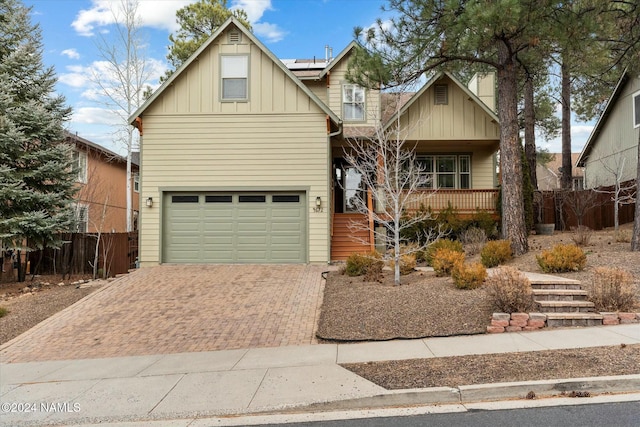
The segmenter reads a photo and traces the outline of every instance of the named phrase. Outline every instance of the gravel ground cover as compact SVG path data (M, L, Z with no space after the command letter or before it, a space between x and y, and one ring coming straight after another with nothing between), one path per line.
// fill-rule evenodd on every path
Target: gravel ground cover
M345 341L386 340L398 338L418 338L485 333L493 311L488 295L483 287L473 290L460 290L454 287L451 277L439 278L432 272L417 271L402 277L403 285L394 286L392 272L385 272L382 282L365 282L362 277L350 277L334 271L328 275L317 334L319 338L332 341ZM637 294L640 302L640 252L631 252L629 242L616 242L612 229L593 233L590 244L582 248L588 257L585 271L553 274L581 281L584 290L590 290L591 284L595 267L617 267L629 271L634 278ZM550 236L529 236L530 252L505 263L522 271L542 273L536 259L537 255L559 243L573 243L571 232L557 232ZM466 258L470 261L479 261L479 255ZM632 224L626 224L622 230L630 232ZM640 304L635 308L640 311Z
M71 284L85 277L74 277L63 281L58 277L50 277L40 276L37 280L20 283L13 282L0 284L0 306L7 310L7 314L0 318L0 344L7 342L54 314L73 304L96 290L106 282L97 281L81 286ZM43 283L52 283L48 286L40 285ZM60 287L58 283L65 283Z
M399 389L470 385L501 382L509 382L635 374L640 373L640 345L597 347L585 349L555 350L506 354L495 354L460 356L455 357L349 364L341 365L347 369L387 389Z

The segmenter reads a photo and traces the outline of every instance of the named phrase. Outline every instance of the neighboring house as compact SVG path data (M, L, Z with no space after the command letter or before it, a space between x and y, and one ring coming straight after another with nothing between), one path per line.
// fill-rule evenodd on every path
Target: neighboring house
M75 166L78 171L77 181L80 188L76 196L75 209L76 219L73 231L93 233L98 231L105 232L126 232L126 158L119 155L99 145L71 133L65 131L65 142L73 146L73 157ZM137 226L137 218L139 210L139 184L138 163L134 158L132 162L132 210L134 230Z
M414 94L403 94L400 109L389 107L390 95L356 86L345 80L349 56L356 45L352 43L335 58L320 60L279 60L251 33L231 17L129 119L141 132L141 198L145 204L140 214L140 266L172 263L259 262L288 263L324 262L345 257L349 251L364 248L347 244L352 237L345 221L367 217L354 212L349 197L361 189L355 171L342 159L348 138L369 138L377 126L393 127L399 113L400 122L412 124L406 137L416 148L416 155L440 190L431 198L426 197L433 189L425 188L424 204L436 210L446 207L448 201L462 212L473 213L477 208L494 211L497 194L495 154L499 146L498 117L478 96L447 73L438 73ZM492 78L471 81L490 105L494 103Z
M638 133L640 129L640 77L632 77L626 71L617 84L607 103L606 107L596 124L579 157L576 164L585 168L585 188L592 188L615 185L616 177L622 182L636 179L638 153Z
M562 166L562 153L549 153L553 157L551 161L545 164L538 163L536 167L537 185L539 191L552 191L561 188L561 175L560 170ZM584 168L575 166L580 155L580 153L572 153L571 155L572 173L572 190L580 190L584 189Z

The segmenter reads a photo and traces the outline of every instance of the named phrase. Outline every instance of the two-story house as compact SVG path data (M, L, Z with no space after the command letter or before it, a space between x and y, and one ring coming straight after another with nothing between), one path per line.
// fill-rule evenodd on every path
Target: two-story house
M437 193L425 187L424 204L436 210L446 207L448 202L461 211L494 210L496 198L495 155L499 145L498 118L492 110L494 87L492 79L473 79L473 91L447 73L437 73L418 92L398 96L400 104L388 107L393 95L358 87L345 79L353 43L333 58L321 60L280 60L234 18L228 19L129 119L141 132L141 170L140 255L141 267L161 263L291 263L324 262L344 258L349 250L364 249L344 244L351 237L341 218L356 214L349 202L351 193L363 190L352 167L342 159L349 139L367 139L377 127L389 128L402 123L403 136L415 146L417 156Z
M65 142L73 146L73 162L78 172L77 181L79 187L74 205L76 219L73 231L82 233L109 232L126 232L127 211L126 206L127 179L126 170L126 158L99 145L69 132L65 132ZM132 218L133 230L137 229L137 220L139 209L139 168L136 159L132 163L131 191L132 207Z

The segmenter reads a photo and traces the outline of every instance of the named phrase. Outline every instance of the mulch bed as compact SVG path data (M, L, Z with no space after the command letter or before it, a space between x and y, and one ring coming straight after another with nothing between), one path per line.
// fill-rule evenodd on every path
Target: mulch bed
M505 354L474 355L440 358L346 364L343 367L386 389L400 389L438 387L451 387L489 383L525 381L636 374L640 373L640 344L631 345L587 348L581 349L553 350Z
M329 273L325 287L323 304L317 334L320 339L338 341L387 340L399 338L418 338L485 333L490 320L492 311L486 291L481 288L473 290L458 290L449 277L436 277L435 273L417 271L402 277L402 285L394 287L392 273L385 271L382 282L365 282L362 277L351 277L335 272Z

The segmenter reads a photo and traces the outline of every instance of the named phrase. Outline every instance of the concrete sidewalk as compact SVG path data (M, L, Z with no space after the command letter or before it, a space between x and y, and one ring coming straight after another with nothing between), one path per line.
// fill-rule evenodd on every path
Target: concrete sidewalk
M328 344L115 358L0 364L0 390L2 406L0 425L26 425L114 423L141 420L165 420L157 425L192 426L213 425L205 418L216 415L257 413L329 403L337 408L438 403L457 403L520 396L529 390L540 391L556 389L558 381L539 381L522 384L497 384L443 388L388 391L340 367L341 363L440 357L462 355L533 351L640 343L640 324L576 329L557 329L532 332L348 344ZM640 391L640 371L638 375L595 379L559 380L575 384L576 389L630 391ZM148 421L133 425L150 425Z

